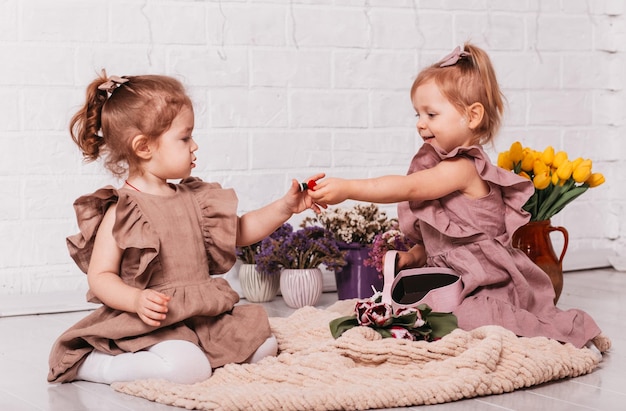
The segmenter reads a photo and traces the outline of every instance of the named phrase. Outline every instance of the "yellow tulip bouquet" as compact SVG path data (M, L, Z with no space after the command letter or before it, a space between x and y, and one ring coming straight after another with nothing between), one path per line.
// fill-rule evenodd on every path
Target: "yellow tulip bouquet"
M555 152L553 147L549 146L542 152L525 147L518 140L511 145L510 150L499 153L497 163L499 167L512 171L532 181L536 191L522 208L531 214L531 221L540 221L549 219L560 211L568 204L590 188L598 186L605 182L604 176L600 173L592 173L592 163L590 159L577 158L570 161L566 152L562 151Z

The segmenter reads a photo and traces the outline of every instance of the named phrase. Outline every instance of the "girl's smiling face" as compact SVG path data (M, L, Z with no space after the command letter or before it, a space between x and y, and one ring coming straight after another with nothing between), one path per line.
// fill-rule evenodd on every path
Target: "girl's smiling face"
M475 137L473 132L469 125L469 120L467 115L459 112L455 106L450 103L440 91L435 82L431 80L419 85L416 89L412 97L412 102L418 118L417 125L418 132L426 144L432 144L440 148L447 153L460 146L468 146L472 145Z

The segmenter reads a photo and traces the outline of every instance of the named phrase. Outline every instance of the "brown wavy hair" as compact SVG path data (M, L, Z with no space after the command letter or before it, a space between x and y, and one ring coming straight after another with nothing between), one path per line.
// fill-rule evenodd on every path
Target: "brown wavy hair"
M500 126L504 108L504 98L497 81L495 71L490 59L485 51L480 48L469 43L464 43L464 51L468 52L469 56L460 58L454 65L440 67L441 62L437 62L421 71L415 80L411 88L411 99L419 85L434 80L440 91L460 113L466 114L468 107L477 102L483 105L484 113L482 121L474 131L475 135L475 143L481 145L492 142Z
M118 177L124 176L131 167L138 167L139 159L134 152L131 144L134 136L142 135L155 142L171 125L174 119L184 107L192 108L192 104L181 83L172 77L157 75L125 76L128 81L119 85L110 94L105 90L99 90L98 87L109 79L103 69L102 74L87 86L85 104L72 118L70 124L70 133L73 140L79 147L85 160L89 162L102 157L106 168Z

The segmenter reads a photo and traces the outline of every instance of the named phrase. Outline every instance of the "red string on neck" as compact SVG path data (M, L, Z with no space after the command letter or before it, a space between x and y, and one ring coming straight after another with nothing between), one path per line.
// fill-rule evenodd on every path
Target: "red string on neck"
M127 181L129 180L125 180L125 184L126 184L133 189L138 192L142 192L134 186Z

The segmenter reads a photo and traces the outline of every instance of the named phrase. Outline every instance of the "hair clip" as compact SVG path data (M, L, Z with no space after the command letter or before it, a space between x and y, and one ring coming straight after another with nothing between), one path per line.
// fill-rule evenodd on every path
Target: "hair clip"
M123 84L129 81L129 79L114 75L109 77L108 76L108 80L99 85L98 88L100 90L107 91L107 93L112 94L113 91ZM106 77L106 73L103 69L104 76Z
M439 67L441 68L455 65L462 57L468 57L472 54L463 50L462 46L457 46L452 52L447 55L442 59L440 61Z
M300 190L301 192L309 189L314 190L315 185L316 187L316 181L314 180L310 180L307 182L302 182L299 184Z

